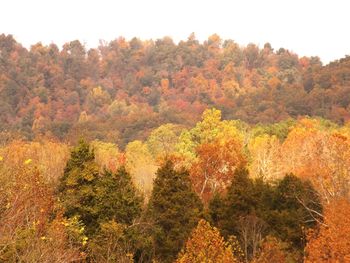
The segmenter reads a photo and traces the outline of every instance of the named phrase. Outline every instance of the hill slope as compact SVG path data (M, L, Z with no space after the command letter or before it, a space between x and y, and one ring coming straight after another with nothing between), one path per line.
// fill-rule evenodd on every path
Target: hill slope
M170 122L188 126L198 121L204 109L214 107L221 110L225 119L240 119L249 123L270 123L302 115L321 116L342 124L350 119L350 57L322 66L318 57L301 57L281 48L275 52L268 42L262 49L253 44L243 47L231 40L222 40L216 35L211 36L203 43L199 43L193 34L187 40L176 44L169 38L141 42L137 37L129 41L119 38L109 43L102 43L98 48L87 50L78 40L67 43L60 49L55 45L44 46L39 43L33 46L28 50L15 41L12 36L2 34L0 38L0 128L4 134L8 131L17 133L31 139L38 135L46 134L61 139L74 140L82 134L87 138L117 141L122 145L136 138L145 138L151 129L161 124Z

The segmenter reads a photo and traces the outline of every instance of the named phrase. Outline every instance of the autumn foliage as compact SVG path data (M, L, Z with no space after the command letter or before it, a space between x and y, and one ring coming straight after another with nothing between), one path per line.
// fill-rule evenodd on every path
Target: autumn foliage
M196 228L195 228L185 246L184 250L180 254L176 262L179 263L185 263L216 262L229 263L240 262L234 258L232 248L221 236L218 229L211 227L209 223L204 220L201 220Z
M349 228L350 224L350 203L348 199L340 199L332 202L326 206L324 214L324 220L319 224L319 229L309 233L308 243L306 247L306 258L305 262L350 262L350 232Z
M227 188L236 168L243 165L245 162L244 157L241 151L242 147L238 141L233 139L222 142L218 140L212 142L199 145L196 150L198 156L198 160L192 167L192 177L197 193L203 198L201 199L208 201L216 192L222 192Z
M0 131L31 140L42 136L75 142L82 134L88 141L97 139L118 142L122 149L129 141L137 139L144 140L151 131L162 124L171 123L191 126L196 122L205 109L213 107L221 109L225 119L240 119L249 123L274 123L285 119L308 115L324 117L341 124L349 120L349 58L344 58L323 66L318 57L300 57L296 54L283 48L274 50L268 42L262 48L252 43L242 46L230 39L225 40L214 34L201 43L192 33L187 40L176 43L169 37L146 41L135 38L128 40L122 37L109 42L103 42L97 47L89 49L77 40L67 42L61 48L55 44L45 45L38 43L26 49L10 35L1 34L0 39L1 66L0 83Z
M170 38L142 41L136 38L128 40L121 37L108 43L102 41L98 47L89 49L77 40L66 43L60 48L53 43L46 46L40 43L26 49L10 35L1 34L0 39L0 262L157 262L218 262L349 262L350 160L350 57L344 58L323 66L318 57L301 57L283 48L274 50L268 42L262 48L252 43L243 46L214 34L201 44L192 33L187 40L176 43ZM86 140L76 146L82 136Z

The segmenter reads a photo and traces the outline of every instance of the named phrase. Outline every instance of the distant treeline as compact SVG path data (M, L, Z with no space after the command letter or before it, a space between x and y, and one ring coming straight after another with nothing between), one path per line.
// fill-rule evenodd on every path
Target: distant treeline
M250 123L271 123L306 115L323 117L342 124L350 119L350 58L347 57L323 66L318 57L301 57L285 49L274 50L268 42L262 48L252 44L242 47L232 40L223 40L217 35L211 36L201 44L192 33L188 39L177 44L168 36L162 39L145 41L134 38L128 41L121 37L108 43L101 42L99 47L87 50L78 40L67 43L60 49L54 44L46 46L39 43L27 50L11 36L2 34L0 38L0 128L3 133L2 138L15 137L25 137L29 139L44 135L74 142L82 133L88 140L99 139L116 142L122 146L135 139L145 139L151 130L165 123L174 123L189 127L199 120L204 109L214 107L221 109L224 119L238 119Z

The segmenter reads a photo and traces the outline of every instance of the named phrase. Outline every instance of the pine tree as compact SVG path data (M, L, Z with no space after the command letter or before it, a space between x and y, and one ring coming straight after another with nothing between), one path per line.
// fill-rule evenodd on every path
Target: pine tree
M87 228L87 233L91 234L94 230L98 228L97 220L98 216L98 212L94 208L96 201L96 195L94 189L99 177L99 167L94 161L94 154L87 143L83 140L79 140L79 145L74 148L71 153L71 157L68 161L63 176L60 180L59 190L60 194L59 196L65 210L65 216L71 218L77 215Z
M241 168L236 170L226 194L224 198L217 197L213 199L210 205L210 213L214 223L216 225L221 229L226 238L231 235L236 236L240 242L243 251L245 256L245 261L250 260L258 251L259 245L267 226L265 216L266 212L271 211L270 205L267 204L272 202L266 197L273 192L266 184L258 180L252 180L249 176L247 169Z
M225 236L234 235L239 236L238 230L239 218L244 217L254 212L258 204L257 196L254 195L254 185L253 181L249 178L248 174L248 170L244 168L241 168L236 170L233 178L225 196L216 195L210 203L209 206L209 212L214 224L220 228L221 228Z
M140 216L142 208L142 199L140 195L133 184L130 174L126 171L124 167L120 167L116 173L112 173L106 169L104 173L96 183L96 210L99 211L98 220L100 222L105 222L109 220L114 220L119 223L126 224L132 224L134 220Z
M130 225L141 214L142 200L132 182L131 177L122 166L115 174L105 169L104 174L99 174L99 168L94 160L94 154L86 142L80 141L78 146L74 148L71 154L71 158L68 162L59 186L60 198L65 209L65 216L70 217L78 216L86 227L86 233L90 236L97 232L101 224L113 220L121 224Z
M305 229L314 227L322 212L322 207L318 195L309 182L300 179L293 175L287 175L281 180L272 185L265 182L259 179L250 179L247 169L237 169L225 196L215 196L209 205L209 211L213 224L219 228L225 237L232 235L237 236L247 261L256 256L263 237L270 235L279 239L283 242L290 244L289 251L296 258L301 258L305 243Z
M155 245L156 256L163 262L172 262L180 250L183 246L191 231L197 224L202 214L203 206L199 198L194 191L193 191L188 172L184 170L180 171L175 171L172 163L168 160L157 172L157 176L155 181L152 195L149 203L149 207L148 211L154 223L154 232L153 236Z
M275 212L271 224L274 225L274 230L276 231L277 237L283 241L290 242L301 251L303 251L305 244L305 230L316 226L317 221L321 221L322 207L319 196L318 194L309 181L304 181L292 174L287 174L278 184L275 191L274 206Z

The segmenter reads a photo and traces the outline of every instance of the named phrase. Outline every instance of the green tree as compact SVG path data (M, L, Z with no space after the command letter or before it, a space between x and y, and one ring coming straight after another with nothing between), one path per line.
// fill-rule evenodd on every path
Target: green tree
M83 141L80 141L79 145L72 150L71 158L68 162L60 186L60 196L65 209L65 215L68 217L78 216L85 225L87 229L87 234L91 236L99 229L100 224L112 220L122 224L130 225L140 216L142 207L142 199L132 183L131 177L126 171L124 167L119 168L115 174L105 169L104 174L99 174L99 168L94 160L94 154L90 149L89 145Z
M297 248L302 251L305 245L305 229L314 227L317 222L321 220L322 208L318 194L309 181L304 181L292 174L288 174L278 184L275 191L274 210L274 214L271 221L271 225L273 225L276 236L280 238L283 241L290 242Z
M254 197L254 185L253 181L249 178L247 169L241 168L242 169L237 169L232 179L231 184L228 189L226 196L222 197L218 195L215 197L209 205L211 218L217 220L214 223L220 227L225 235L227 236L231 234L238 235L238 230L237 232L239 218L253 213L256 209L259 201L255 195Z
M314 227L317 221L321 219L322 208L319 197L308 181L304 181L293 175L287 175L281 180L273 184L269 184L259 179L254 180L250 178L247 170L245 168L237 170L234 176L225 196L215 196L209 205L209 213L214 224L220 228L225 237L232 235L237 236L247 260L254 258L257 254L264 237L270 235L279 239L289 245L288 250L294 258L301 259L303 250L305 245L305 230Z
M87 143L83 140L79 140L79 145L74 148L71 153L71 157L68 161L63 176L60 180L59 190L60 194L60 199L65 209L65 216L69 217L78 216L87 228L87 233L90 234L94 232L98 227L97 218L98 220L98 212L95 207L97 199L96 200L95 186L99 179L99 168L94 159L94 154Z
M114 220L119 223L128 224L132 224L134 220L140 216L142 208L142 199L133 184L130 175L126 171L124 167L120 167L116 173L113 173L107 170L104 173L97 182L95 190L96 192L96 201L95 205L98 212L99 222L104 222L108 220Z
M183 246L191 231L196 225L202 214L203 206L199 198L193 190L189 178L188 172L184 170L180 171L175 171L172 162L167 161L158 171L149 205L148 211L154 223L154 233L153 235L155 246L156 257L163 262L172 262L180 250Z
M209 212L214 224L218 226L226 237L233 235L237 237L241 244L242 249L246 257L246 261L254 257L258 251L259 244L264 236L267 229L267 223L269 214L271 210L272 189L269 185L260 180L252 180L249 176L247 168L241 168L236 170L230 186L227 191L227 193L225 197L216 196L209 205Z

